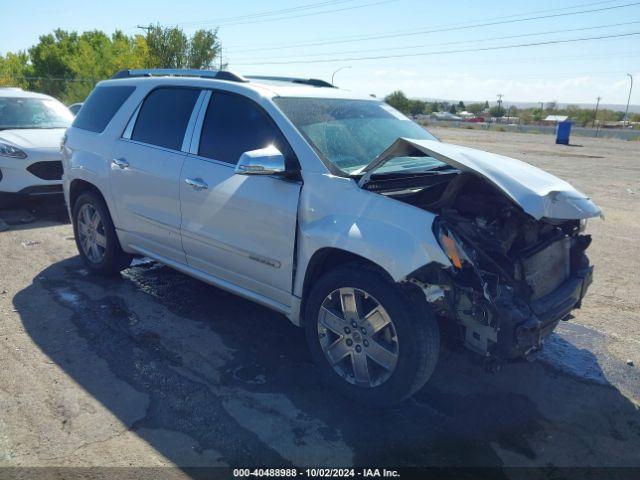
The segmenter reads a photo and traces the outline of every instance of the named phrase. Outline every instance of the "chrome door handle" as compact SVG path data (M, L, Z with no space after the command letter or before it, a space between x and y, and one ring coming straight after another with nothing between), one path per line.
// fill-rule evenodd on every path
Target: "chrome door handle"
M123 158L114 158L113 160L112 158L112 163L121 169L124 169L129 167L129 162L127 161Z
M200 178L191 178L188 177L185 179L185 183L193 187L193 189L199 191L204 189L208 189L208 186L206 182L205 182Z

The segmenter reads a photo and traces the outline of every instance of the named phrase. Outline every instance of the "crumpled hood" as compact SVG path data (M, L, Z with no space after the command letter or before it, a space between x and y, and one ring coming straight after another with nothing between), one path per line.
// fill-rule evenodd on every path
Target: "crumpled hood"
M462 171L473 173L483 178L502 191L527 213L536 219L546 218L562 220L569 219L584 219L603 215L600 209L586 196L574 188L568 183L544 171L524 162L508 157L479 150L436 141L399 138L364 169L367 173L360 180L359 185L366 183L373 171L394 157L416 154L417 150Z
M55 128L53 129L14 129L0 130L0 141L5 141L10 143L19 148L60 148L61 140L65 132L66 128Z

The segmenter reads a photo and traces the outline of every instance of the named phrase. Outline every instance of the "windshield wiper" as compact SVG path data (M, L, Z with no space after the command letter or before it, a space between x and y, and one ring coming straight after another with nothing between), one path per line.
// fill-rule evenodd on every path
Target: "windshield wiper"
M363 183L363 187L367 183L374 181L381 181L407 179L405 180L442 176L447 176L460 173L459 169L446 165L441 165L420 171L402 171L380 172L382 173L373 172L369 175L367 181Z

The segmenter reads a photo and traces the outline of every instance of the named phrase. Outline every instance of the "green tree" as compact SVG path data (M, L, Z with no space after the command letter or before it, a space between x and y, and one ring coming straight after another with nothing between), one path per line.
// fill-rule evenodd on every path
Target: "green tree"
M148 61L148 67L167 68L210 68L214 60L220 53L220 48L217 36L217 31L205 30L199 30L189 39L179 27L163 27L159 25L150 25L147 29L146 40L149 52Z
M486 101L485 100L484 109L489 109L489 103L490 102Z
M408 111L410 113L413 115L424 114L426 105L424 101L418 100L409 100Z
M27 77L31 74L29 65L28 64L29 57L26 51L20 51L16 53L8 52L5 57L0 56L0 86L13 86L28 89L29 87L29 80Z
M482 112L485 108L483 104L479 103L473 103L468 106L467 109L470 113L476 114L476 115Z
M457 107L457 108L462 111L467 109L463 101L459 101Z
M456 114L457 113L456 106L453 104L452 103L449 109L449 113L454 114Z
M49 34L40 36L39 41L26 52L7 53L4 57L0 56L0 84L19 86L51 95L67 103L84 100L97 81L110 77L119 70L152 67L183 68L210 68L220 51L216 30L198 30L190 39L178 28L167 28L157 25L149 28L146 35L127 36L121 30L109 35L97 30L80 33L58 29Z
M183 68L187 66L188 60L188 51L189 43L187 37L179 27L163 27L159 25L150 25L147 29L146 39L149 50L148 67L169 68Z
M116 72L123 69L143 68L147 62L148 52L146 42L142 36L129 37L118 30L110 37L100 31L92 31L81 34L78 38L77 53L67 61L74 75L74 81L68 82L65 94L67 102L81 101L88 95L97 81L111 76Z
M213 67L213 62L216 57L221 57L221 51L217 36L217 30L214 31L201 29L195 32L190 41L188 60L189 68L202 69L208 69Z
M495 117L499 118L504 116L506 112L505 108L500 106L494 106L489 109L489 113L491 117Z
M410 100L405 95L401 90L397 90L386 96L384 100L386 103L400 111L405 113L409 113Z
M31 65L32 75L37 78L30 87L58 98L63 98L67 83L74 80L75 75L69 64L69 60L77 55L78 45L78 36L76 32L68 32L57 28L53 33L40 36L38 44L29 49L29 54Z
M520 123L524 124L528 124L533 122L533 117L531 109L526 109L528 110L523 110L519 113L519 117Z
M533 121L537 122L541 121L544 117L544 115L543 117L544 111L540 108L536 108L532 110L532 115Z

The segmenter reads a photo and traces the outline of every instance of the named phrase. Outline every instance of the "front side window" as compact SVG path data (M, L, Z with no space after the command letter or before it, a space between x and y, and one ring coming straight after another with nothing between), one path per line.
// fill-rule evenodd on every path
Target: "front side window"
M232 164L236 164L243 153L248 151L260 149L273 145L284 154L288 169L295 168L296 162L293 152L282 134L268 115L261 107L251 100L240 95L228 92L214 91L208 106L201 134L198 154L205 157Z
M316 98L278 97L273 99L280 109L291 121L312 146L323 160L332 164L345 174L351 174L366 166L400 137L415 139L437 140L430 133L384 102L367 100ZM388 162L382 170L389 172L395 171L414 172L445 165L434 158L423 157L397 157Z
M181 150L187 126L200 92L196 89L178 88L158 88L150 93L146 98L141 107L131 136L132 140L175 150Z
M102 86L94 89L85 102L82 109L78 113L73 123L73 127L97 133L102 133L115 114L136 88L133 86Z
M0 129L38 129L67 128L71 123L73 117L67 108L61 103L53 99L21 97L0 97Z

